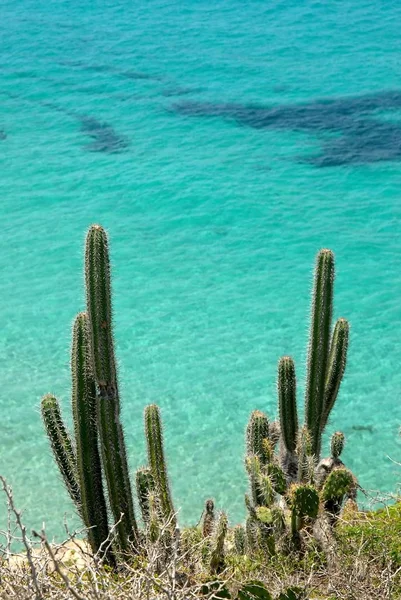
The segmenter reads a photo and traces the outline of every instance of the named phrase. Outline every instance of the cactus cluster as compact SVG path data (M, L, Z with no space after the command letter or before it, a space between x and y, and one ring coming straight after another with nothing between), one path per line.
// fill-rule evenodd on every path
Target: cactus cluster
M123 431L120 419L120 399L113 336L109 249L106 232L97 224L88 230L85 251L86 312L78 313L73 326L71 357L73 436L64 424L58 399L49 393L41 401L42 416L54 456L67 489L88 531L88 537L92 550L112 565L129 552L139 552L143 538L166 549L177 548L177 524L163 446L163 431L159 407L153 404L145 407L144 420L148 464L136 471L136 495L141 514L142 527L137 525ZM348 322L340 318L331 332L334 273L334 259L331 250L322 250L317 257L314 286L305 401L305 423L301 426L298 420L295 364L289 356L281 357L278 366L278 398L279 422L270 422L265 414L258 410L252 411L246 430L246 449L245 464L250 488L245 500L248 516L244 526L240 525L230 532L225 512L216 513L213 500L207 499L199 527L194 529L199 535L204 565L213 576L219 573L226 567L227 537L231 537L231 552L241 556L257 551L272 556L285 539L299 549L302 529L312 526L321 514L330 515L333 523L345 498L355 499L356 480L340 460L345 441L342 432L336 432L331 439L331 457L320 460L321 438L337 396L345 367L348 342Z
M345 319L339 318L332 333L331 326L333 307L334 257L330 250L322 250L317 254L314 282L305 400L305 422L303 426L299 425L296 394L296 373L293 359L286 355L279 360L277 381L279 422L270 425L267 416L260 411L252 411L246 431L246 466L250 483L250 495L245 499L249 514L247 526L249 547L255 547L256 531L268 533L276 539L281 538L286 519L293 542L298 544L300 530L309 522L317 518L321 505L331 516L339 513L344 497L352 497L356 485L354 477L344 466L340 458L345 440L341 431L334 434L331 441L331 457L320 461L321 439L331 411L336 400L345 368L348 343L349 326ZM273 451L278 440L279 452ZM271 518L274 511L276 519Z
M67 489L88 531L88 538L94 553L99 553L112 565L118 553L131 551L136 552L139 544L139 531L135 515L124 436L120 418L120 401L113 338L110 270L108 239L105 231L100 225L92 225L87 233L85 251L85 270L86 312L79 313L74 321L71 357L72 389L72 412L74 424L74 434L73 439L62 419L59 402L53 395L48 394L42 399L41 410L44 423L55 458ZM163 450L161 418L158 407L152 405L145 408L145 425L148 448L149 466L139 470L136 475L137 494L145 528L154 533L166 521L175 526L175 515L170 493ZM110 538L112 520L115 531L113 547Z

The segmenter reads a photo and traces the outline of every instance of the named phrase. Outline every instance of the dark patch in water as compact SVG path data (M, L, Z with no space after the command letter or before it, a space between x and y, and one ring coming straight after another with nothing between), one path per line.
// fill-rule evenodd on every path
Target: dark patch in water
M151 75L147 73L131 70L121 70L111 65L99 64L89 64L84 62L80 60L76 61L68 60L59 61L59 64L75 68L79 68L84 70L89 71L100 73L110 73L115 75L133 80L160 80L161 78L157 76Z
M205 91L201 88L191 88L176 86L177 87L172 87L166 88L161 91L162 96L167 97L179 96L188 95L194 93L199 93L203 91Z
M127 138L117 133L115 129L109 123L96 119L95 117L66 109L56 103L47 101L38 101L37 103L44 107L68 116L79 122L81 131L92 139L92 143L82 146L87 150L92 152L115 153L119 153L128 148L129 142ZM2 93L10 98L30 103L35 103L34 101L26 99L21 96L5 91Z
M42 105L67 115L79 121L81 126L81 132L89 136L94 141L84 146L85 149L92 152L117 153L121 152L129 146L127 138L118 134L112 126L108 122L101 121L90 115L83 114L65 109L54 103L50 102L41 102Z
M7 135L5 131L4 130L0 130L0 140L5 140L7 137Z
M373 434L374 430L374 427L371 425L353 425L351 428L355 431L366 431L372 434Z
M106 122L99 121L92 116L82 115L76 115L76 118L81 122L81 131L92 138L93 142L85 146L86 149L93 152L115 153L120 152L128 147L128 141L117 133L111 125Z
M401 123L385 121L373 117L378 111L392 111L401 109L401 91L394 90L352 97L317 100L306 103L292 105L288 104L268 107L249 104L227 104L195 102L176 102L173 106L174 111L184 116L205 117L219 117L235 121L238 125L261 129L273 129L298 131L326 135L321 154L302 160L318 167L365 164L386 161L401 161ZM328 138L326 134L335 134Z

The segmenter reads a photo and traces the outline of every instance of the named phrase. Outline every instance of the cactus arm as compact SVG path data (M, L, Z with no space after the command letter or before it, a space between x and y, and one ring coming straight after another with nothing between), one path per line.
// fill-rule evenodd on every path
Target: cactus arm
M41 411L42 417L55 459L60 471L67 489L81 516L81 497L77 474L77 461L75 452L68 432L62 419L60 408L57 398L51 394L47 394L42 398L41 405Z
M336 323L332 337L329 356L325 386L323 409L320 428L322 432L326 426L330 413L335 403L343 376L345 371L347 354L349 339L349 325L346 319L339 318Z
M89 364L89 344L88 321L86 313L79 313L76 318L73 327L73 339L71 357L72 387L72 410L74 422L76 445L78 479L81 491L82 513L85 524L88 528L88 536L91 547L94 553L98 552L108 537L108 523L106 503L103 488L101 463L98 448L96 421L96 387Z
M318 253L316 262L311 321L311 332L309 346L307 369L307 378L305 400L305 417L306 425L312 436L312 451L317 458L320 454L321 434L321 423L323 410L325 381L329 350L333 297L334 265L334 255L330 250L324 249Z
M159 408L153 404L147 406L144 413L145 423L145 429L149 463L154 480L163 520L175 527L176 523L175 513L170 492L167 470L163 447L163 436L161 420Z
M278 366L278 392L280 420L280 427L286 449L291 453L295 452L297 442L298 426L298 421L296 399L296 379L294 362L291 357L285 356L280 359Z
M128 463L120 417L120 407L113 345L110 272L107 236L103 228L98 225L94 225L89 228L86 240L85 265L85 273L88 317L91 342L91 364L98 389L97 408L97 416L103 464L108 488L110 504L115 521L120 521L117 527L117 532L120 545L123 550L127 550L131 541L136 539L138 531L134 511L128 467Z

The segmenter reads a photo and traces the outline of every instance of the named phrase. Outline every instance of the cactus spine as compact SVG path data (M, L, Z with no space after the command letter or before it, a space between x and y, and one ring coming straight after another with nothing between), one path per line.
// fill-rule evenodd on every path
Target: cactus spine
M77 457L77 469L82 505L82 514L84 522L88 529L88 536L90 544L94 553L98 552L108 535L108 523L106 503L103 488L101 463L98 448L98 440L96 422L96 385L91 372L89 357L89 342L88 321L86 313L79 313L76 318L73 327L73 339L71 357L72 387L72 409L74 422Z
M64 480L64 483L72 499L81 515L81 495L78 481L77 470L77 458L68 432L63 422L59 405L57 398L51 394L47 394L41 401L41 412L46 431L48 436L55 459Z
M120 406L117 379L116 364L114 355L112 327L111 291L108 242L106 232L98 225L92 225L89 230L86 238L85 269L87 308L91 341L91 363L97 386L98 422L103 465L108 488L110 505L114 518L118 523L117 528L118 540L122 550L127 550L137 536L137 525L135 519L123 432L120 420Z
M163 436L161 420L159 408L153 404L145 407L145 429L149 463L154 481L159 503L161 516L164 522L171 524L174 528L176 524L176 519L169 486L167 471L163 447Z

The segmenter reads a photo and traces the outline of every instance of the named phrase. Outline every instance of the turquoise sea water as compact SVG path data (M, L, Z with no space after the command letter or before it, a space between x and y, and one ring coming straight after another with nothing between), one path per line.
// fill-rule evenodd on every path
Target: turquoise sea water
M0 238L0 471L13 486L17 505L25 510L25 522L38 529L45 520L49 535L62 536L64 512L74 525L73 508L62 486L45 439L38 409L41 395L50 391L61 397L65 416L69 415L69 345L72 318L84 307L82 268L84 232L91 223L100 221L110 233L114 281L115 330L126 437L132 471L145 460L142 418L144 405L155 401L161 406L174 496L183 523L196 523L206 497L214 497L218 507L227 509L233 522L242 518L246 484L243 465L243 432L250 411L256 407L276 416L276 362L282 354L292 354L298 367L299 402L303 393L312 266L317 250L328 246L336 252L337 267L335 315L348 317L352 328L347 373L327 432L343 429L348 441L344 457L366 489L392 492L401 480L401 468L388 459L401 460L401 259L401 4L376 0L339 2L233 0L169 2L15 0L1 3L0 172L1 233ZM5 526L6 507L0 503L0 526Z

